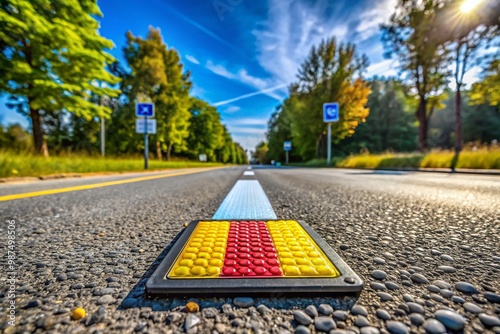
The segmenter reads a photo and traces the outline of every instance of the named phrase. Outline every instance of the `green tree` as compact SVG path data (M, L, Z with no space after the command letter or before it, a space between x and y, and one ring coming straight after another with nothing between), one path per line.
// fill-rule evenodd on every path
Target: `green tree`
M0 125L0 149L6 149L11 150L15 152L23 152L31 150L33 145L32 141L32 137L30 133L24 129L21 125L16 123L17 124L12 124L6 127Z
M419 150L425 151L427 147L428 123L437 102L435 98L429 103L433 96L439 96L446 85L446 80L448 73L449 56L442 40L434 38L438 33L436 11L446 4L446 0L425 0L421 1L403 0L398 0L396 11L392 14L389 24L382 26L382 35L387 57L395 56L399 62L401 71L405 74L405 79L412 87L419 99L416 115L419 125L418 144Z
M263 141L256 146L255 151L252 155L253 159L263 164L268 162L267 157L269 149L268 146L267 142Z
M461 110L462 102L462 97L461 90L464 83L464 76L471 67L482 60L478 56L478 51L484 49L499 33L500 2L479 2L472 11L465 11L463 8L464 0L451 0L449 4L439 9L437 23L438 29L435 38L440 39L446 44L452 55L454 62L454 78L456 86L455 95L455 152L460 152L463 146L462 125L462 114Z
M354 44L338 44L334 37L322 41L318 47L313 47L307 58L301 65L298 76L298 81L290 87L290 96L284 103L283 108L286 108L290 116L292 140L297 148L298 154L305 160L323 156L326 149L326 132L327 126L323 121L323 103L335 101L340 103L340 121L332 124L332 135L334 143L354 134L355 128L366 119L370 111L365 107L370 91L366 83L361 78L362 72L366 69L367 61L365 56L357 57Z
M188 156L193 159L198 159L199 154L206 154L208 161L217 161L216 150L221 148L224 144L224 139L223 135L224 129L220 120L220 116L215 107L211 106L204 101L195 98L191 98L191 106L190 108L191 116L189 128L188 146Z
M189 80L189 73L184 73L179 54L174 49L168 49L162 38L159 30L150 27L146 39L134 36L128 31L127 36L127 44L123 51L133 73L127 78L127 82L132 88L128 93L129 103L144 102L152 101L155 105L155 117L157 121L156 150L158 159L162 159L162 152L167 152L167 159L170 159L173 147L175 146L177 153L187 149L188 128L191 115L189 111L190 104L189 91L191 84Z
M483 76L483 80L474 84L470 93L470 97L471 103L476 104L483 104L487 103L493 106L500 106L500 54L497 54L496 60L491 61L488 67L487 67Z
M116 96L118 92L108 86L117 84L117 78L105 70L105 66L113 61L113 57L103 50L113 48L113 42L98 34L99 24L95 17L102 15L95 0L32 0L5 0L0 3L0 84L0 90L13 95L10 104L20 113L31 119L35 152L48 154L44 140L43 119L47 113L65 111L90 120L95 116L106 117L110 114L109 108L92 103L89 99L90 94ZM110 85L96 88L95 79Z
M285 141L292 141L292 149L289 153L289 161L291 162L299 160L299 159L294 148L295 144L292 140L291 126L291 122L289 114L289 108L285 108L281 104L272 115L268 123L268 127L267 138L269 150L266 157L266 161L276 160L277 161L285 161L286 157L286 154L283 147Z
M408 152L416 148L416 139L417 130L414 123L413 116L410 112L412 106L411 103L412 96L407 95L407 87L395 79L383 79L375 78L370 83L371 92L368 101L367 106L370 110L370 114L367 118L365 123L360 124L353 136L342 141L335 147L335 151L342 151L347 154L367 150L374 153L388 150Z

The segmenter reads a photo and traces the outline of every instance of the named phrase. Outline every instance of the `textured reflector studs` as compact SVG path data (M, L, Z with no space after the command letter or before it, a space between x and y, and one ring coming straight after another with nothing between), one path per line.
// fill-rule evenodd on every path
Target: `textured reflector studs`
M294 221L268 221L267 226L273 241L283 273L284 277L339 277L340 274L333 264L320 248L298 222Z
M228 238L224 264L221 277L263 277L282 276L282 274L273 243L265 222L249 221L231 222Z
M200 222L192 233L188 241L181 252L172 268L168 274L168 278L178 279L179 278L217 278L220 276L226 251L230 223L226 221L218 222Z

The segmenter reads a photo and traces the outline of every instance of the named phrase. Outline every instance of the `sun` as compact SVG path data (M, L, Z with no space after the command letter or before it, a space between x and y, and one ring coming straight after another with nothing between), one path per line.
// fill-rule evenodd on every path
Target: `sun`
M478 5L481 0L465 0L461 6L461 11L465 13L469 13L474 10L474 8Z

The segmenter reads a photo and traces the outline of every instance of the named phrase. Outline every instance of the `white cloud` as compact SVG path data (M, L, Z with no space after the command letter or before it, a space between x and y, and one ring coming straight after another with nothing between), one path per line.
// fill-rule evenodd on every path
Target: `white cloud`
M286 84L283 84L265 89L247 94L242 95L226 100L217 102L212 105L217 106L219 106L231 103L240 100L258 95L263 94L270 96L279 100L283 100L283 97L276 95L276 98L274 95L270 95L273 91L286 87Z
M368 77L377 76L385 76L383 77L397 76L397 74L395 62L393 59L387 59L371 65L370 65L367 70L367 75Z
M238 111L242 109L241 108L237 106L231 105L227 107L224 111L225 113L229 113L230 114L238 112Z
M358 44L379 33L379 24L387 21L393 11L396 0L388 0L366 1L364 6L359 6L355 9L349 11L342 7L349 0L332 2L327 0L317 1L314 5L296 0L269 0L269 7L266 21L262 22L259 27L252 32L256 38L258 54L257 59L260 65L274 77L281 82L290 83L295 80L299 67L306 57L313 45L318 45L323 38L335 36L341 42L354 42Z
M374 7L362 13L359 17L360 21L356 28L356 32L359 34L357 40L358 43L362 42L378 33L380 28L380 24L388 22L391 15L394 11L398 0L380 0L378 1L374 1L375 5Z
M264 94L277 100L280 101L285 97L274 92L277 90L286 87L286 84L282 84L275 86L277 82L273 79L265 79L256 77L249 74L247 70L243 68L236 71L231 71L227 69L224 65L219 64L215 64L210 60L208 60L205 66L206 68L216 74L229 79L241 82L242 83L258 90L257 92L244 95L238 99L245 98L253 96L260 94ZM232 99L222 102L226 102L228 101L232 102L237 100Z
M192 63L199 65L200 63L195 57L190 55L187 55L185 56L186 60L187 60Z

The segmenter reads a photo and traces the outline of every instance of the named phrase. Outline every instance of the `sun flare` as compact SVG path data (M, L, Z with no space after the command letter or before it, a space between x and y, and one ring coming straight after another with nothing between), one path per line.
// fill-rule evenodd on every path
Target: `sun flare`
M462 5L461 7L461 11L465 13L469 13L474 10L474 8L478 5L481 0L465 0Z

